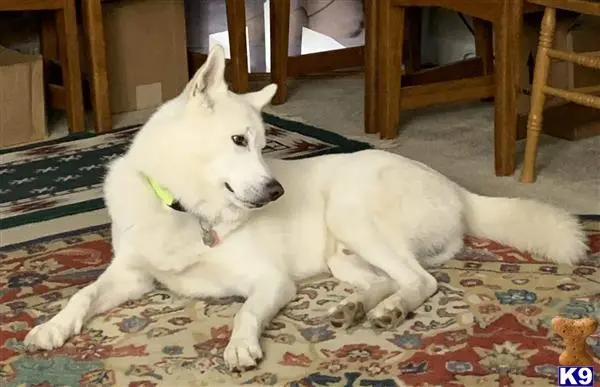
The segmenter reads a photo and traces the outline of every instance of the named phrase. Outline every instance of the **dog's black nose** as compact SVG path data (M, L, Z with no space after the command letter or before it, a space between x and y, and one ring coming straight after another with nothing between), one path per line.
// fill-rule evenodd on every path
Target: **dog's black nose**
M265 188L267 192L267 196L269 197L270 201L274 201L276 200L284 194L284 189L282 185L276 180L272 179L267 182Z

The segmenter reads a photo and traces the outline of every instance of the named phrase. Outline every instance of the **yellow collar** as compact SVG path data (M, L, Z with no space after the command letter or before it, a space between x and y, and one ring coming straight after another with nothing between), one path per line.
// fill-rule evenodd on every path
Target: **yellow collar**
M170 191L160 184L153 179L145 175L145 177L158 198L160 199L163 204L173 209L174 210L182 212L186 212L185 208L181 204L173 195Z
M145 176L146 179L156 195L163 204L176 211L183 212L188 212L170 191L150 177ZM202 238L204 244L210 247L214 247L220 243L220 237L211 225L205 225L200 216L201 227L203 231Z

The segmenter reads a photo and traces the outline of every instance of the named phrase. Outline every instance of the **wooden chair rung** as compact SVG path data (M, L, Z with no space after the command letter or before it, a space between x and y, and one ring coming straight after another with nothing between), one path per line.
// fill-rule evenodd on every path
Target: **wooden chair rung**
M402 91L402 99L398 108L407 109L414 109L437 104L461 102L492 97L495 95L494 75L484 75L481 76L457 80L438 82L430 84L404 87Z
M600 92L600 85L563 89L554 88L548 84L551 60L561 60L589 68L600 70L600 51L588 52L567 52L552 48L556 27L556 17L557 9L575 11L583 14L600 16L600 0L527 0L546 7L542 21L532 87L530 109L527 122L527 135L522 172L520 182L531 183L535 181L535 172L536 156L542 125L544 111L545 94L560 98L581 106L600 109L600 96L594 95Z
M568 91L573 92L587 94L593 94L600 93L600 85L594 85L590 86L580 87L568 89Z
M566 52L554 49L547 49L547 54L550 58L560 60L571 62L583 66L600 70L600 56L592 55L585 53Z
M543 86L543 92L547 94L567 100L575 103L593 108L600 108L600 97L597 96L559 89L548 86Z

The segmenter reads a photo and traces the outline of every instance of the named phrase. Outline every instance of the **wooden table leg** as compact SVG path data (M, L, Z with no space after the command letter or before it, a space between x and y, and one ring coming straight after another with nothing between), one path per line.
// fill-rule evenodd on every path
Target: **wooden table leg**
M40 51L44 60L44 65L47 66L47 63L55 61L60 63L58 44L58 34L55 14L45 12L41 14L40 39Z
M248 63L246 37L246 25L245 2L237 0L226 0L226 9L231 61L232 69L232 89L237 93L244 93L248 91Z
M406 64L406 73L413 73L421 69L421 62L422 20L423 8L419 7L409 7L406 9L405 26L405 34L408 36L404 36L405 40L405 53L406 57L404 61Z
M85 130L85 119L83 103L83 96L81 79L82 75L80 64L78 35L76 17L76 12L74 0L65 0L63 8L56 11L56 23L59 36L58 45L59 54L66 97L66 109L68 124L71 132L81 132Z
M102 13L101 0L82 0L83 22L89 50L91 101L92 102L94 130L97 132L105 132L112 129L112 120L110 108L109 94L107 74L105 38L103 26L103 17Z
M488 75L493 74L494 65L493 36L492 24L482 19L473 18L473 26L475 38L475 43L476 55L482 59L483 63L483 74Z
M377 120L377 51L377 34L378 0L365 0L364 4L365 8L365 68L364 91L365 97L364 117L365 133L378 133L379 131Z
M401 88L402 64L402 50L404 34L405 7L393 6L391 0L376 0L379 4L379 16L377 21L378 27L378 45L377 50L379 70L377 81L377 101L378 113L377 117L380 135L381 139L392 139L397 137L399 128Z
M517 125L517 101L520 83L520 69L521 63L519 58L523 18L523 0L502 0L501 13L495 23L495 79L496 85L494 131L495 165L495 172L497 176L505 176L512 175L515 169L515 152Z
M270 29L271 51L271 81L277 84L278 88L272 102L274 104L283 104L287 98L288 92L287 80L288 64L289 31L290 19L290 0L270 0Z

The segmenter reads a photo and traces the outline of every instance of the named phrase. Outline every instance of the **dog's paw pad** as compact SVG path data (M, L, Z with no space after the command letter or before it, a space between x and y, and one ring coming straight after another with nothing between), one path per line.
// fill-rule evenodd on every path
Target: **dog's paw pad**
M390 309L385 309L382 311L375 311L369 314L368 319L372 326L377 329L387 330L391 330L397 328L406 318L406 313L401 309L397 307L394 307Z
M344 301L339 304L331 310L330 309L329 318L330 322L333 327L340 328L344 327L349 328L358 324L363 321L366 315L364 305L362 302L352 302Z

